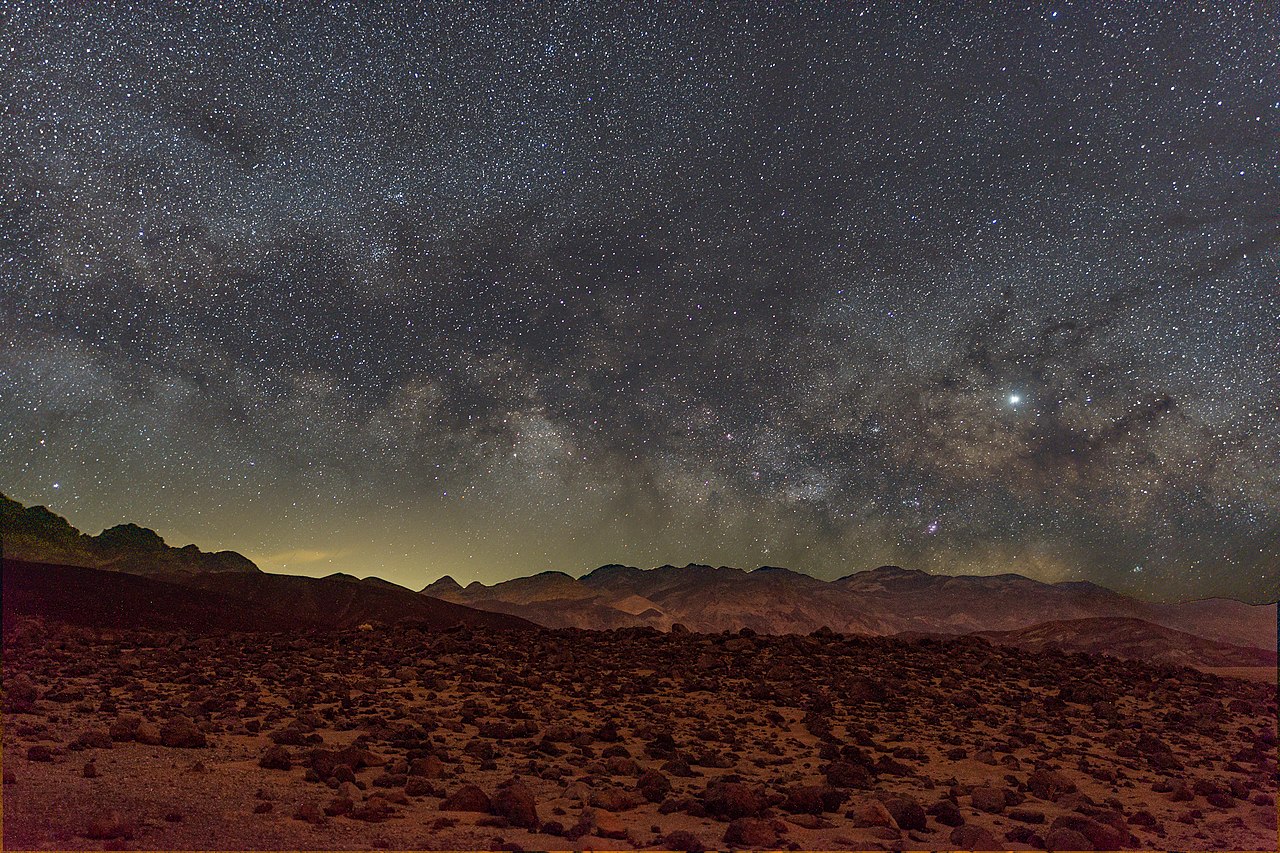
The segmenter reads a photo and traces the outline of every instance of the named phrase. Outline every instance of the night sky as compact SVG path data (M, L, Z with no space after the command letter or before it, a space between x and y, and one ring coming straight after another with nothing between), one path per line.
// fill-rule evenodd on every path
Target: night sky
M1018 572L1045 580L1088 579L1156 599L1223 594L1255 600L1276 597L1280 468L1280 19L1266 3L957 3L651 4L369 4L60 3L0 1L0 492L59 511L89 533L125 520L154 527L172 543L239 550L272 572L374 574L416 588L444 574L485 583L553 568L578 574L603 563L782 565L829 579L884 563L949 573Z

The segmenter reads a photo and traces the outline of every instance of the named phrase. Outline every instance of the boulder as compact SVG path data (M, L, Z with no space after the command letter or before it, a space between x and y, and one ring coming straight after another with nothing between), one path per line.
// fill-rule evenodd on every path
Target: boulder
M977 851L1001 851L1006 849L1006 845L999 842L995 836L987 829L970 824L966 824L953 829L949 837L950 844L959 849Z
M465 784L441 802L439 808L444 811L454 811L488 813L492 813L492 802L489 796L482 790L474 784Z
M778 835L770 821L753 818L737 818L730 822L723 837L724 843L732 848L748 848L755 849L776 847L778 842Z
M524 783L514 782L500 788L492 800L492 810L494 814L505 818L514 826L536 831L540 824L537 811L537 803L532 791Z
M161 745L172 748L203 748L207 746L207 740L205 735L190 718L179 716L168 719L160 729L159 736Z

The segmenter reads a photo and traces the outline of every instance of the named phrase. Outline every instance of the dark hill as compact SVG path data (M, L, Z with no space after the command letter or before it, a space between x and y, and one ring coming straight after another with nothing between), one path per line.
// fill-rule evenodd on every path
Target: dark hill
M1166 664L1200 667L1277 666L1277 651L1235 645L1212 640L1138 619L1121 617L1100 617L1083 619L1051 621L1015 631L986 631L973 634L998 644L1014 646L1032 651L1054 648Z
M18 616L34 616L81 625L108 628L145 628L159 630L188 630L196 632L255 631L315 628L319 626L299 620L292 620L279 612L248 609L233 597L185 587L139 575L83 567L46 564L3 559L3 619L7 626Z
M185 581L185 586L230 597L250 608L268 610L278 607L278 602L287 601L290 613L297 619L331 628L351 628L367 622L391 624L405 620L441 628L459 624L488 629L532 628L532 623L518 616L484 611L444 601L384 582L376 583L338 575L321 578L271 574L214 573L195 576Z
M523 629L532 624L516 616L480 611L404 590L396 590L352 580L265 574L220 573L197 575L182 584L114 571L3 559L3 613L6 624L20 616L36 616L92 627L178 629L202 632L243 631L288 631L350 628L365 623L388 625L410 620L419 629L444 629L460 624L483 629Z
M171 547L153 530L130 523L115 525L94 536L82 533L63 518L42 506L27 507L0 494L0 532L5 556L32 562L106 569L169 579L206 572L232 572L257 573L261 570L249 559L234 551L205 552L193 544L180 547Z

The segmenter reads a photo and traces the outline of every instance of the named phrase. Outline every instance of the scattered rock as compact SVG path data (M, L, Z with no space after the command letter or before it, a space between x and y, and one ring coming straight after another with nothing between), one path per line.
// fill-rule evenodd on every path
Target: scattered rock
M393 809L390 803L383 796L371 796L363 803L353 808L349 813L349 817L355 820L372 823L386 821L393 813Z
M1050 829L1045 838L1045 843L1047 851L1090 851L1095 849L1084 835L1076 830L1064 827L1058 827Z
M826 776L829 784L838 788L867 789L871 787L873 782L872 774L868 768L860 764L842 760L831 763L826 770Z
M896 830L900 828L890 812L883 803L877 800L865 800L857 803L844 814L855 827L886 827Z
M83 731L78 735L74 743L77 748L86 749L112 749L113 741L109 731L104 728L91 728Z
M313 825L319 825L325 823L325 816L321 808L317 803L308 801L299 805L293 816L294 820L304 821Z
M440 809L445 811L492 813L492 801L486 793L474 784L465 784L441 802Z
M753 818L746 817L734 819L730 822L723 837L725 844L735 848L749 848L754 849L775 847L778 842L778 835L769 821Z
M118 811L113 811L108 814L91 819L83 835L87 838L97 840L132 839L135 829L133 822L125 819Z
M762 788L758 785L754 785L738 782L715 781L709 784L703 792L701 800L708 813L721 818L732 819L758 816L767 806L767 799Z
M996 814L1001 812L1005 809L1007 802L1004 789L987 786L982 786L973 789L971 797L973 807L980 811Z
M524 783L514 782L500 788L492 800L492 809L494 814L505 818L514 826L534 830L540 825L535 796Z
M970 824L966 824L953 829L949 836L950 843L959 849L977 851L983 851L1004 850L1006 846L998 841L994 835L987 829Z
M162 744L162 739L160 729L154 724L149 721L141 721L135 730L133 739L140 744L156 746Z
M172 748L203 748L207 746L206 736L195 724L190 718L179 716L170 719L161 726L159 733L159 740L161 745Z
M259 766L265 769L272 769L286 771L292 769L292 755L286 747L277 744L268 747L259 760Z
M587 831L601 838L623 840L627 838L626 826L619 816L607 810L601 809L594 809L586 819L586 823L589 827Z
M1029 776L1027 782L1028 789L1033 796L1045 801L1054 802L1066 794L1077 792L1077 786L1071 779L1061 772L1044 769L1036 769Z
M657 803L663 801L673 788L669 779L662 772L650 770L641 774L636 783L636 789L648 802Z
M927 823L926 812L920 804L910 797L901 796L885 799L884 805L893 818L895 822L901 829L909 831L916 831L925 829Z
M674 851L683 851L683 853L705 853L706 847L697 836L690 832L683 830L677 830L664 835L661 841L662 848Z
M949 800L943 800L927 808L927 814L932 816L940 823L947 826L956 827L964 824L965 820L958 806Z

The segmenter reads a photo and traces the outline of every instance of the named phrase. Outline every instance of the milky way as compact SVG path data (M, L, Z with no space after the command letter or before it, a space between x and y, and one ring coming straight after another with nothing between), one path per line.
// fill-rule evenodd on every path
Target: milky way
M601 563L783 565L827 578L885 563L956 573L1019 572L1047 580L1089 579L1157 598L1214 594L1274 599L1280 514L1280 82L1275 69L1280 20L1261 4L982 4L734 4L698 11L690 4L289 4L0 3L7 36L0 67L5 119L0 162L0 489L25 503L45 503L90 532L126 519L155 527L173 543L240 550L271 571L373 573L416 588L442 574L490 581L552 568L579 573Z

